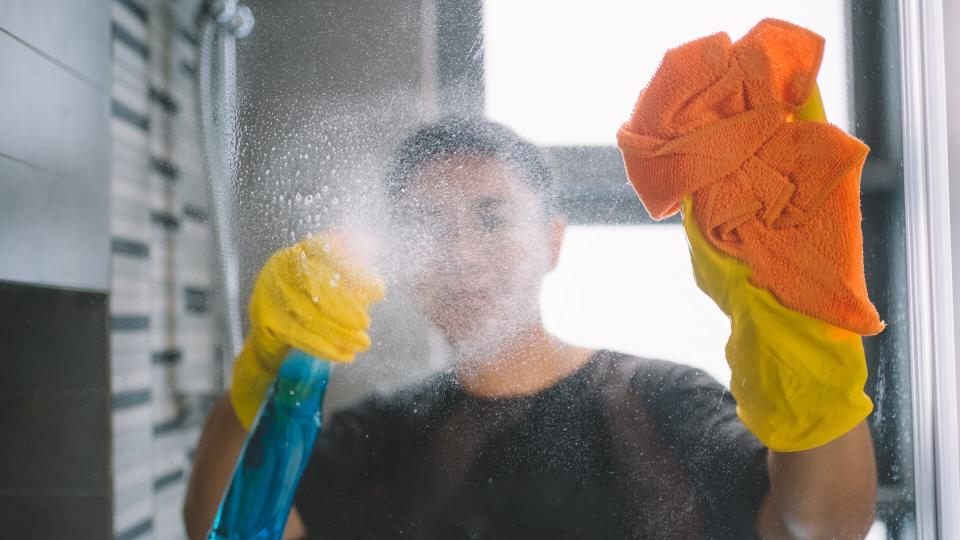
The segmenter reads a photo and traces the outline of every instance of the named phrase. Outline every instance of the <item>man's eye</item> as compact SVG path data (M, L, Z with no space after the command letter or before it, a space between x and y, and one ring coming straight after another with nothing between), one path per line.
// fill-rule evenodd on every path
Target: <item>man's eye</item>
M453 226L440 220L425 220L420 223L420 234L433 239L442 240L449 238L453 231Z
M481 224L485 232L491 232L500 228L505 224L505 220L498 216L489 215L485 216L481 216Z

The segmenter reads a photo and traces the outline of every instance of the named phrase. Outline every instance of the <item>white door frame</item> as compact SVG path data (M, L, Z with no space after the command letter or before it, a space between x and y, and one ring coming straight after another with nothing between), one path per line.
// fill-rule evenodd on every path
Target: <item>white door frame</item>
M951 251L943 6L941 0L899 0L899 10L902 83L906 241L907 255L908 310L912 386L913 430L917 532L920 539L960 538L960 456L955 337Z

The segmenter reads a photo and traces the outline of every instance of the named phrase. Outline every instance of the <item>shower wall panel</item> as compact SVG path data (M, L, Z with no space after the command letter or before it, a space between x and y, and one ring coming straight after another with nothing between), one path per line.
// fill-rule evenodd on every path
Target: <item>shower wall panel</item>
M192 20L195 4L190 2L117 0L112 3L112 99L111 246L112 390L114 538L184 538L181 511L190 458L206 408L219 390L213 319L210 310L212 241L194 105L196 39Z

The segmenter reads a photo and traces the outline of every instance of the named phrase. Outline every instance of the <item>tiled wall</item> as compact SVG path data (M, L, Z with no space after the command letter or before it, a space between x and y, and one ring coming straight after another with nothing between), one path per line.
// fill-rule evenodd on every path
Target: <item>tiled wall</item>
M191 2L115 0L112 5L113 59L111 132L113 136L111 220L112 230L111 333L113 412L114 538L183 538L181 508L191 454L206 405L220 386L215 363L214 328L209 304L211 281L211 233L207 218L207 201L194 113L195 42Z

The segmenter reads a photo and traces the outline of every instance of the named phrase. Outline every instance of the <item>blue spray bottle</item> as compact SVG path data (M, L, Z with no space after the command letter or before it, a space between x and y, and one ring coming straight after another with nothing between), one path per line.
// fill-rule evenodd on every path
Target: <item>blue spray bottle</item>
M281 538L298 484L321 426L321 411L323 399L332 368L332 362L317 359L295 348L289 353L264 401L247 437L230 482L222 500L208 540L272 540Z

